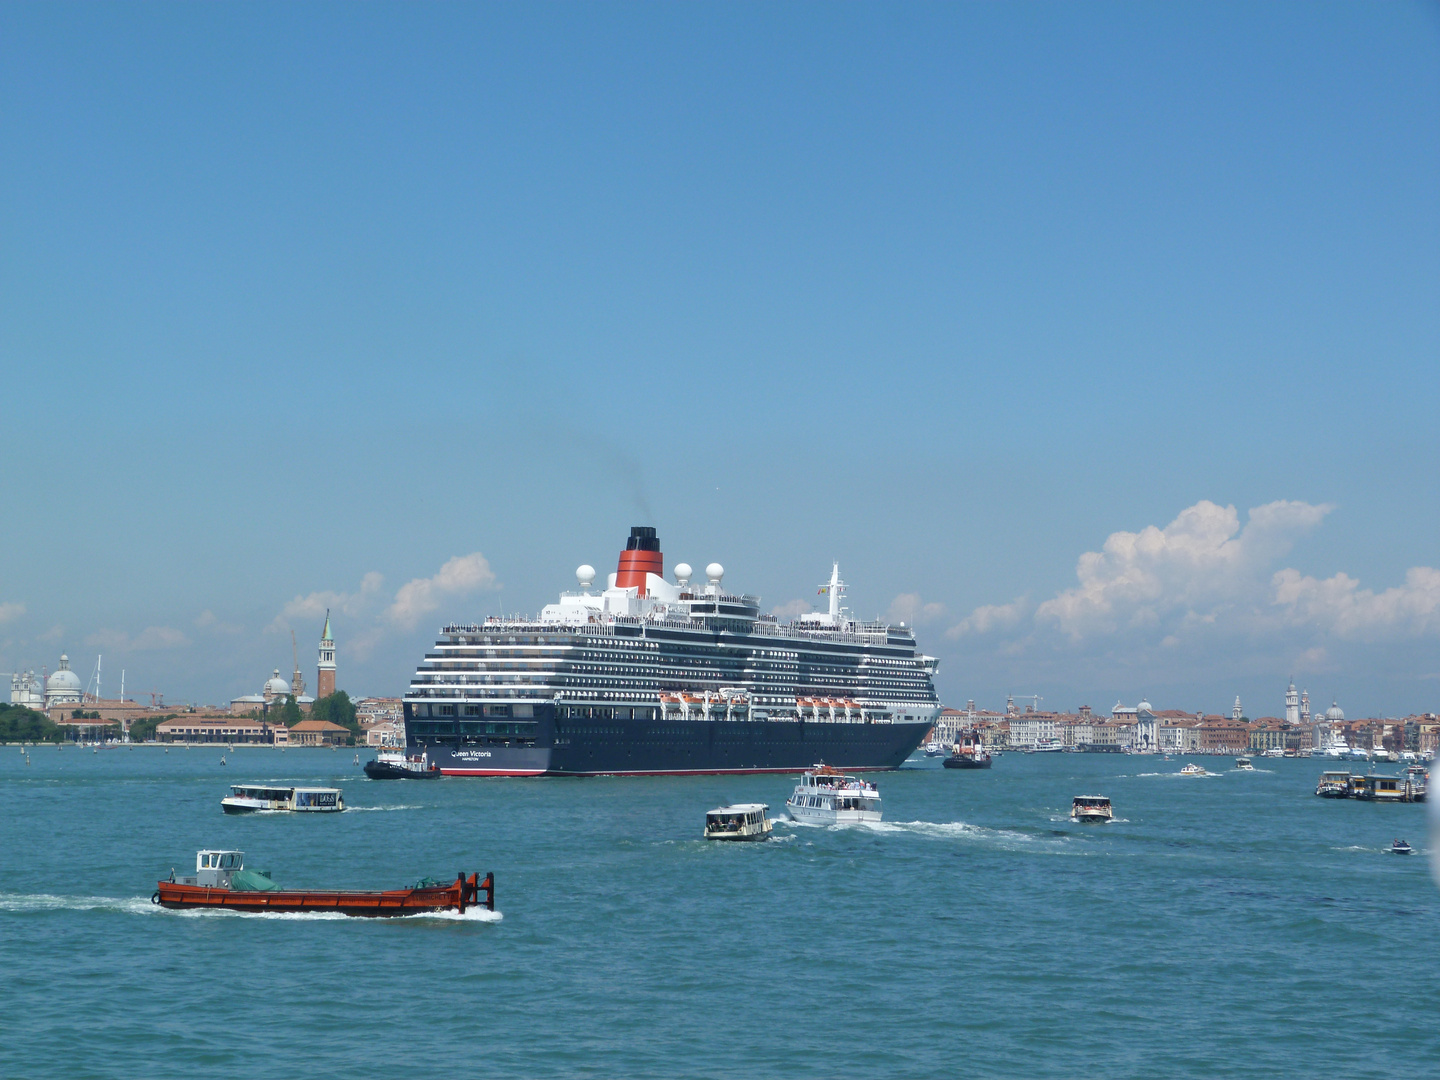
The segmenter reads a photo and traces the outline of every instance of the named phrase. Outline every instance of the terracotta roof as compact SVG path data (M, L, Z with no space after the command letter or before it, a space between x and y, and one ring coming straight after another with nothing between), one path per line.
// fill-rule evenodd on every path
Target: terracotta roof
M288 728L292 732L339 732L348 733L349 729L331 722L317 719L305 719Z

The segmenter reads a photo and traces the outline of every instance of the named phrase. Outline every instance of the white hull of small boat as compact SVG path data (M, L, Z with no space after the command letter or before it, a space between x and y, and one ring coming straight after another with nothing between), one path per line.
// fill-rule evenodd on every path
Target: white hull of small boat
M882 818L882 810L845 809L841 810L803 806L797 806L787 802L786 811L793 820L808 824L823 825L880 822Z

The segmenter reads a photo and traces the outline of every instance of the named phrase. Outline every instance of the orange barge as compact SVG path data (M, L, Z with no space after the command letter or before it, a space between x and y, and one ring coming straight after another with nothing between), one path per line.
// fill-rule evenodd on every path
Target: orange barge
M453 911L463 914L468 908L480 905L494 911L494 873L487 873L482 880L477 872L467 878L462 871L452 883L444 884L427 879L410 888L384 891L286 890L273 883L267 873L244 869L243 852L207 850L197 853L196 875L177 878L172 871L170 879L159 881L151 902L172 909L222 909L246 912L339 912L350 916L373 917L400 916Z

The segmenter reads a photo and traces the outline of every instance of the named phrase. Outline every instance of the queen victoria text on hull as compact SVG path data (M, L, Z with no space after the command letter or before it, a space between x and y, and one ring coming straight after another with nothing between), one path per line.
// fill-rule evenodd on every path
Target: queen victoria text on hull
M479 625L447 625L416 671L404 702L407 744L452 775L514 775L659 774L805 770L820 761L846 770L895 768L916 748L941 708L932 683L939 661L918 653L910 628L854 620L840 604L844 589L836 565L826 586L829 611L805 614L786 624L759 612L759 598L724 591L720 564L707 566L705 586L691 586L689 565L674 566L675 583L666 582L660 545L653 528L636 527L605 590L593 590L595 571L587 565L577 571L581 591L563 594L536 619L491 618Z

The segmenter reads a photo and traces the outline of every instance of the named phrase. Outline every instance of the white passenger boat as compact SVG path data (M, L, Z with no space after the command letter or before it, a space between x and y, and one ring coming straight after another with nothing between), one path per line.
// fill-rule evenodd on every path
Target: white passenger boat
M773 824L768 817L768 804L745 803L720 807L707 812L704 830L704 840L759 841L768 839L773 831Z
M1026 749L1026 753L1055 753L1062 752L1066 749L1063 743L1059 739L1053 738L1042 738L1033 745Z
M1285 752L1284 748L1278 747L1272 747L1264 751L1261 756L1268 758L1281 758L1285 757Z
M222 799L222 807L226 813L237 814L264 811L316 812L339 812L345 809L341 788L333 788L245 785L232 785L232 794Z
M1204 767L1194 763L1189 763L1181 769L1179 775L1186 776L1206 776L1210 775Z
M1113 820L1113 811L1110 799L1104 796L1078 796L1073 799L1071 819L1081 823L1106 823Z
M811 824L830 824L860 822L878 822L882 819L881 798L874 784L822 764L806 772L786 803L786 810L792 819Z
M1235 764L1235 768L1239 771L1254 771L1250 757L1236 757Z

